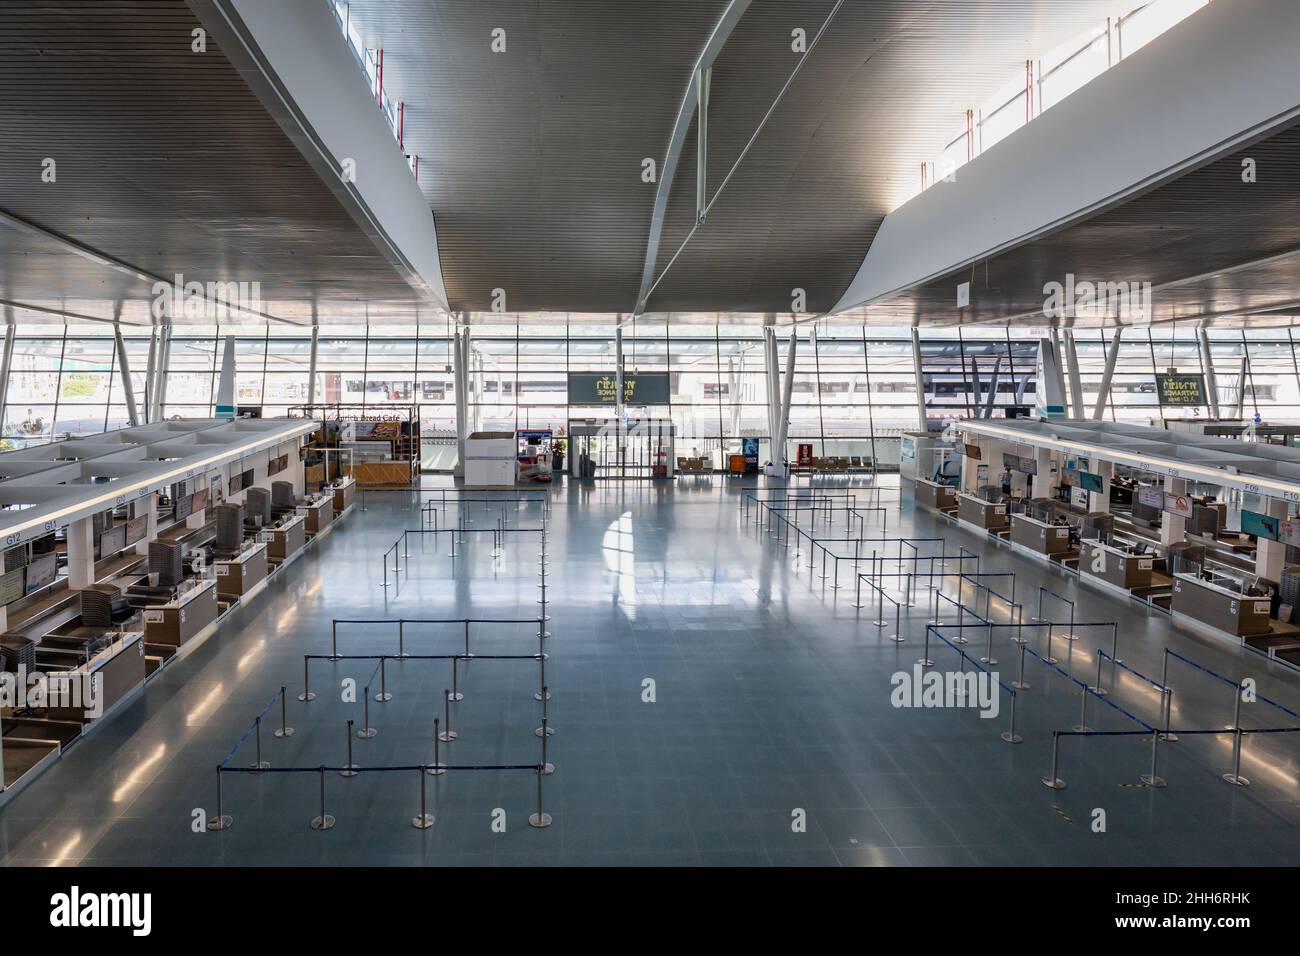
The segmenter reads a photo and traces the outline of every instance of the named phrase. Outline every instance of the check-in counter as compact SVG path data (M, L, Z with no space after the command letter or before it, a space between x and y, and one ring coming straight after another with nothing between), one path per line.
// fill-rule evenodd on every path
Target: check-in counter
M284 521L282 525L265 529L262 533L265 537L269 556L273 561L282 562L293 556L304 547L306 541L305 530L305 519L299 515L294 515Z
M1011 526L1010 539L1012 543L1042 554L1055 554L1069 549L1069 527L1047 523L1024 514L1011 515Z
M247 594L268 576L267 544L257 543L245 548L238 557L230 560L218 560L214 562L218 594L222 597L237 598Z
M1007 507L1005 503L990 503L981 498L964 493L957 496L959 519L985 529L1000 529L1007 525Z
M84 679L83 675L93 675L97 700L82 699L83 706L72 708L49 706L47 716L55 720L82 720L98 718L144 683L146 676L143 635L139 632L132 632L123 635L103 649L87 662L69 671L54 671L48 676L51 681Z
M1270 630L1270 618L1271 600L1266 597L1248 596L1188 574L1175 574L1174 578L1171 610L1175 616L1181 615L1215 629L1238 637L1266 633Z
M207 579L192 587L173 601L166 604L147 608L143 611L146 641L152 644L161 644L179 647L202 631L216 620L218 615L217 588L215 579Z
M350 476L341 479L334 484L333 495L333 510L334 514L340 514L351 506L356 485L356 479Z
M1080 573L1101 579L1107 583L1127 591L1151 586L1154 558L1152 554L1137 555L1094 540L1081 541L1082 554L1079 566Z
M944 511L957 505L957 490L952 486L918 478L914 480L914 499L917 504L931 509Z
M330 525L333 519L334 512L333 505L333 496L322 495L317 498L309 501L300 506L306 523L306 533L314 535L318 534Z

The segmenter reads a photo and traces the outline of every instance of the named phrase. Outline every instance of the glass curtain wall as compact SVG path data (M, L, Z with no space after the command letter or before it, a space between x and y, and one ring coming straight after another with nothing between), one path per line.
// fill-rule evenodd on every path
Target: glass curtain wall
M908 328L824 324L799 329L789 435L791 443L811 443L816 456L873 456L883 463L896 461L899 434L917 428L916 384ZM630 416L673 420L677 456L709 459L720 469L745 437L758 437L763 461L771 457L761 328L755 325L637 323L623 329L626 373L666 373L670 385L667 405L629 409ZM547 428L566 435L575 420L611 418L611 407L568 405L567 372L614 372L615 327L584 320L569 323L476 325L471 329L470 422L471 429ZM372 410L418 407L427 468L451 467L454 455L455 387L448 327L437 326L322 327L319 333L316 402L357 404ZM19 325L1 436L5 449L124 427L128 421L111 329L105 325ZM164 399L166 417L211 417L225 335L237 338L237 404L262 407L265 416L280 416L309 399L310 334L299 327L176 326ZM965 418L1033 402L1038 330L951 327L922 330L923 396L930 419ZM1296 333L1283 329L1211 330L1210 351L1222 415L1300 423L1300 358ZM1153 375L1170 370L1204 372L1196 330L1164 326L1125 332L1103 416L1136 423L1160 422ZM1087 414L1096 403L1112 333L1081 329L1074 335ZM136 401L142 406L149 345L147 330L128 329L125 336ZM1165 417L1207 415L1207 409L1165 409ZM779 359L784 371L787 329L778 331Z

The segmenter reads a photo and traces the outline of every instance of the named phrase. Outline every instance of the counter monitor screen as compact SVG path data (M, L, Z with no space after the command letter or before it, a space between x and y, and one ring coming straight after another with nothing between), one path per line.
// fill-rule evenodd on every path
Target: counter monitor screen
M104 558L112 555L126 547L127 525L121 524L113 527L104 532L100 538L100 557Z
M1087 491L1095 493L1102 493L1104 490L1104 483L1102 477L1099 475L1079 470L1078 475L1080 488Z
M130 545L137 543L147 536L149 515L142 515L127 522L125 526L126 530L126 544Z
M1165 493L1160 489L1143 488L1138 491L1138 501L1142 504L1155 509L1163 509L1165 502Z
M192 512L197 513L202 511L207 507L209 496L209 489L203 489L194 493L192 497Z
M35 558L28 567L26 588L27 594L53 583L55 579L57 568L57 559L55 553L49 553Z
M964 443L964 452L966 457L973 460L982 460L982 455L980 447L978 445L969 443Z
M178 521L188 518L192 513L192 497L188 495L184 495L175 499L175 519Z
M1019 456L1004 452L1002 456L1003 462L1003 467L1008 470L1020 470L1020 460Z
M24 569L20 567L0 575L0 606L9 604L24 596L24 584L25 574Z
M230 478L229 485L229 494L233 495L238 493L243 490L243 477L242 473L233 473Z
M1279 539L1279 519L1266 515L1243 509L1241 513L1241 528L1242 532L1261 538L1275 541Z
M26 566L28 562L28 546L24 544L9 549L4 552L3 570L7 572L22 568Z

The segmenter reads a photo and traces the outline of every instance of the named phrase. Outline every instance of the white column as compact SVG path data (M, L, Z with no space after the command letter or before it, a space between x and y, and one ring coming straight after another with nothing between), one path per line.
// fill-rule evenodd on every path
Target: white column
M1114 476L1114 464L1110 462L1098 462L1096 466L1097 472L1103 479L1103 492L1089 492L1089 513L1110 514L1110 486Z
M1184 542L1186 535L1186 520L1183 516L1174 514L1167 511L1162 514L1162 521L1160 535L1160 541L1163 546ZM1164 481L1164 489L1167 493L1180 494L1185 494L1187 489L1187 480L1165 476Z
M1273 582L1280 582L1282 569L1285 565L1285 554L1286 546L1282 542L1259 538L1257 542L1257 553L1255 571L1257 576ZM1279 519L1279 524L1288 517L1288 503L1281 499L1266 499L1267 515Z
M1123 327L1117 326L1114 331L1114 337L1106 357L1104 370L1092 416L1094 420L1102 420L1107 405L1110 399L1110 390L1120 348L1122 331Z
M94 583L95 579L94 567L95 563L94 550L95 546L93 520L91 515L71 523L67 530L68 587L73 590L84 589Z
M138 554L147 556L149 543L156 539L158 532L157 509L157 494L153 493L136 501L134 506L138 514L142 508L148 518L146 535L135 547Z
M1039 447L1035 449L1036 474L1033 483L1033 497L1039 498L1054 497L1059 486L1059 474L1055 469L1055 459L1050 449Z
M797 328L791 325L791 333L787 348L786 373L783 389L780 417L778 424L778 433L773 442L773 455L772 474L783 477L788 475L788 457L786 453L786 447L791 409L797 347Z
M467 331L456 331L453 345L456 430L457 458L453 474L458 477L464 477L465 440L468 433L468 381L466 345Z
M1202 327L1198 332L1198 336L1206 387L1206 391L1212 417L1217 420L1221 417L1216 374L1213 366L1212 353L1208 336L1208 331Z
M318 357L318 343L319 327L313 323L310 342L308 395L307 400L308 405L316 404Z
M1072 330L1066 330L1065 335L1068 365L1068 376L1071 406L1070 418L1083 419L1086 414L1084 407L1080 372L1074 335Z
M296 441L287 446L288 462L288 469L284 479L289 481L293 484L295 497L300 498L305 497L305 468L300 451L300 442Z
M115 322L114 327L115 345L123 392L127 408L129 422L132 427L141 424L133 388L128 360L127 350L119 324Z

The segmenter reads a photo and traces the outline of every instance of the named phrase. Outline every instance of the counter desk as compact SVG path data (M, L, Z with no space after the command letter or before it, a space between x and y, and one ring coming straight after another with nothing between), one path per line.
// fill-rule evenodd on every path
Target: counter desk
M962 493L957 498L959 519L986 530L996 530L1006 527L1008 520L1006 503L991 503L973 495Z
M923 479L918 478L914 480L914 499L917 504L934 510L942 511L953 508L957 503L957 491L955 487Z
M266 579L268 572L267 545L260 542L244 549L238 557L228 560L218 560L214 562L218 594L222 597L233 598L240 598L245 596Z
M1070 550L1069 527L1045 522L1024 514L1013 514L1011 518L1010 540L1014 544L1041 555L1051 555Z
M279 526L264 529L261 533L265 538L270 559L275 562L281 563L293 557L306 545L306 521L300 514L288 518Z
M144 609L145 639L148 643L180 647L216 621L219 610L217 598L217 583L215 578L201 581L167 604L152 606Z
M1270 629L1270 598L1244 595L1232 589L1186 574L1179 573L1173 576L1173 592L1171 610L1176 619L1181 617L1235 637L1267 633Z
M1079 568L1081 574L1097 579L1126 592L1151 586L1155 558L1151 553L1135 554L1095 540L1081 541L1081 556Z

